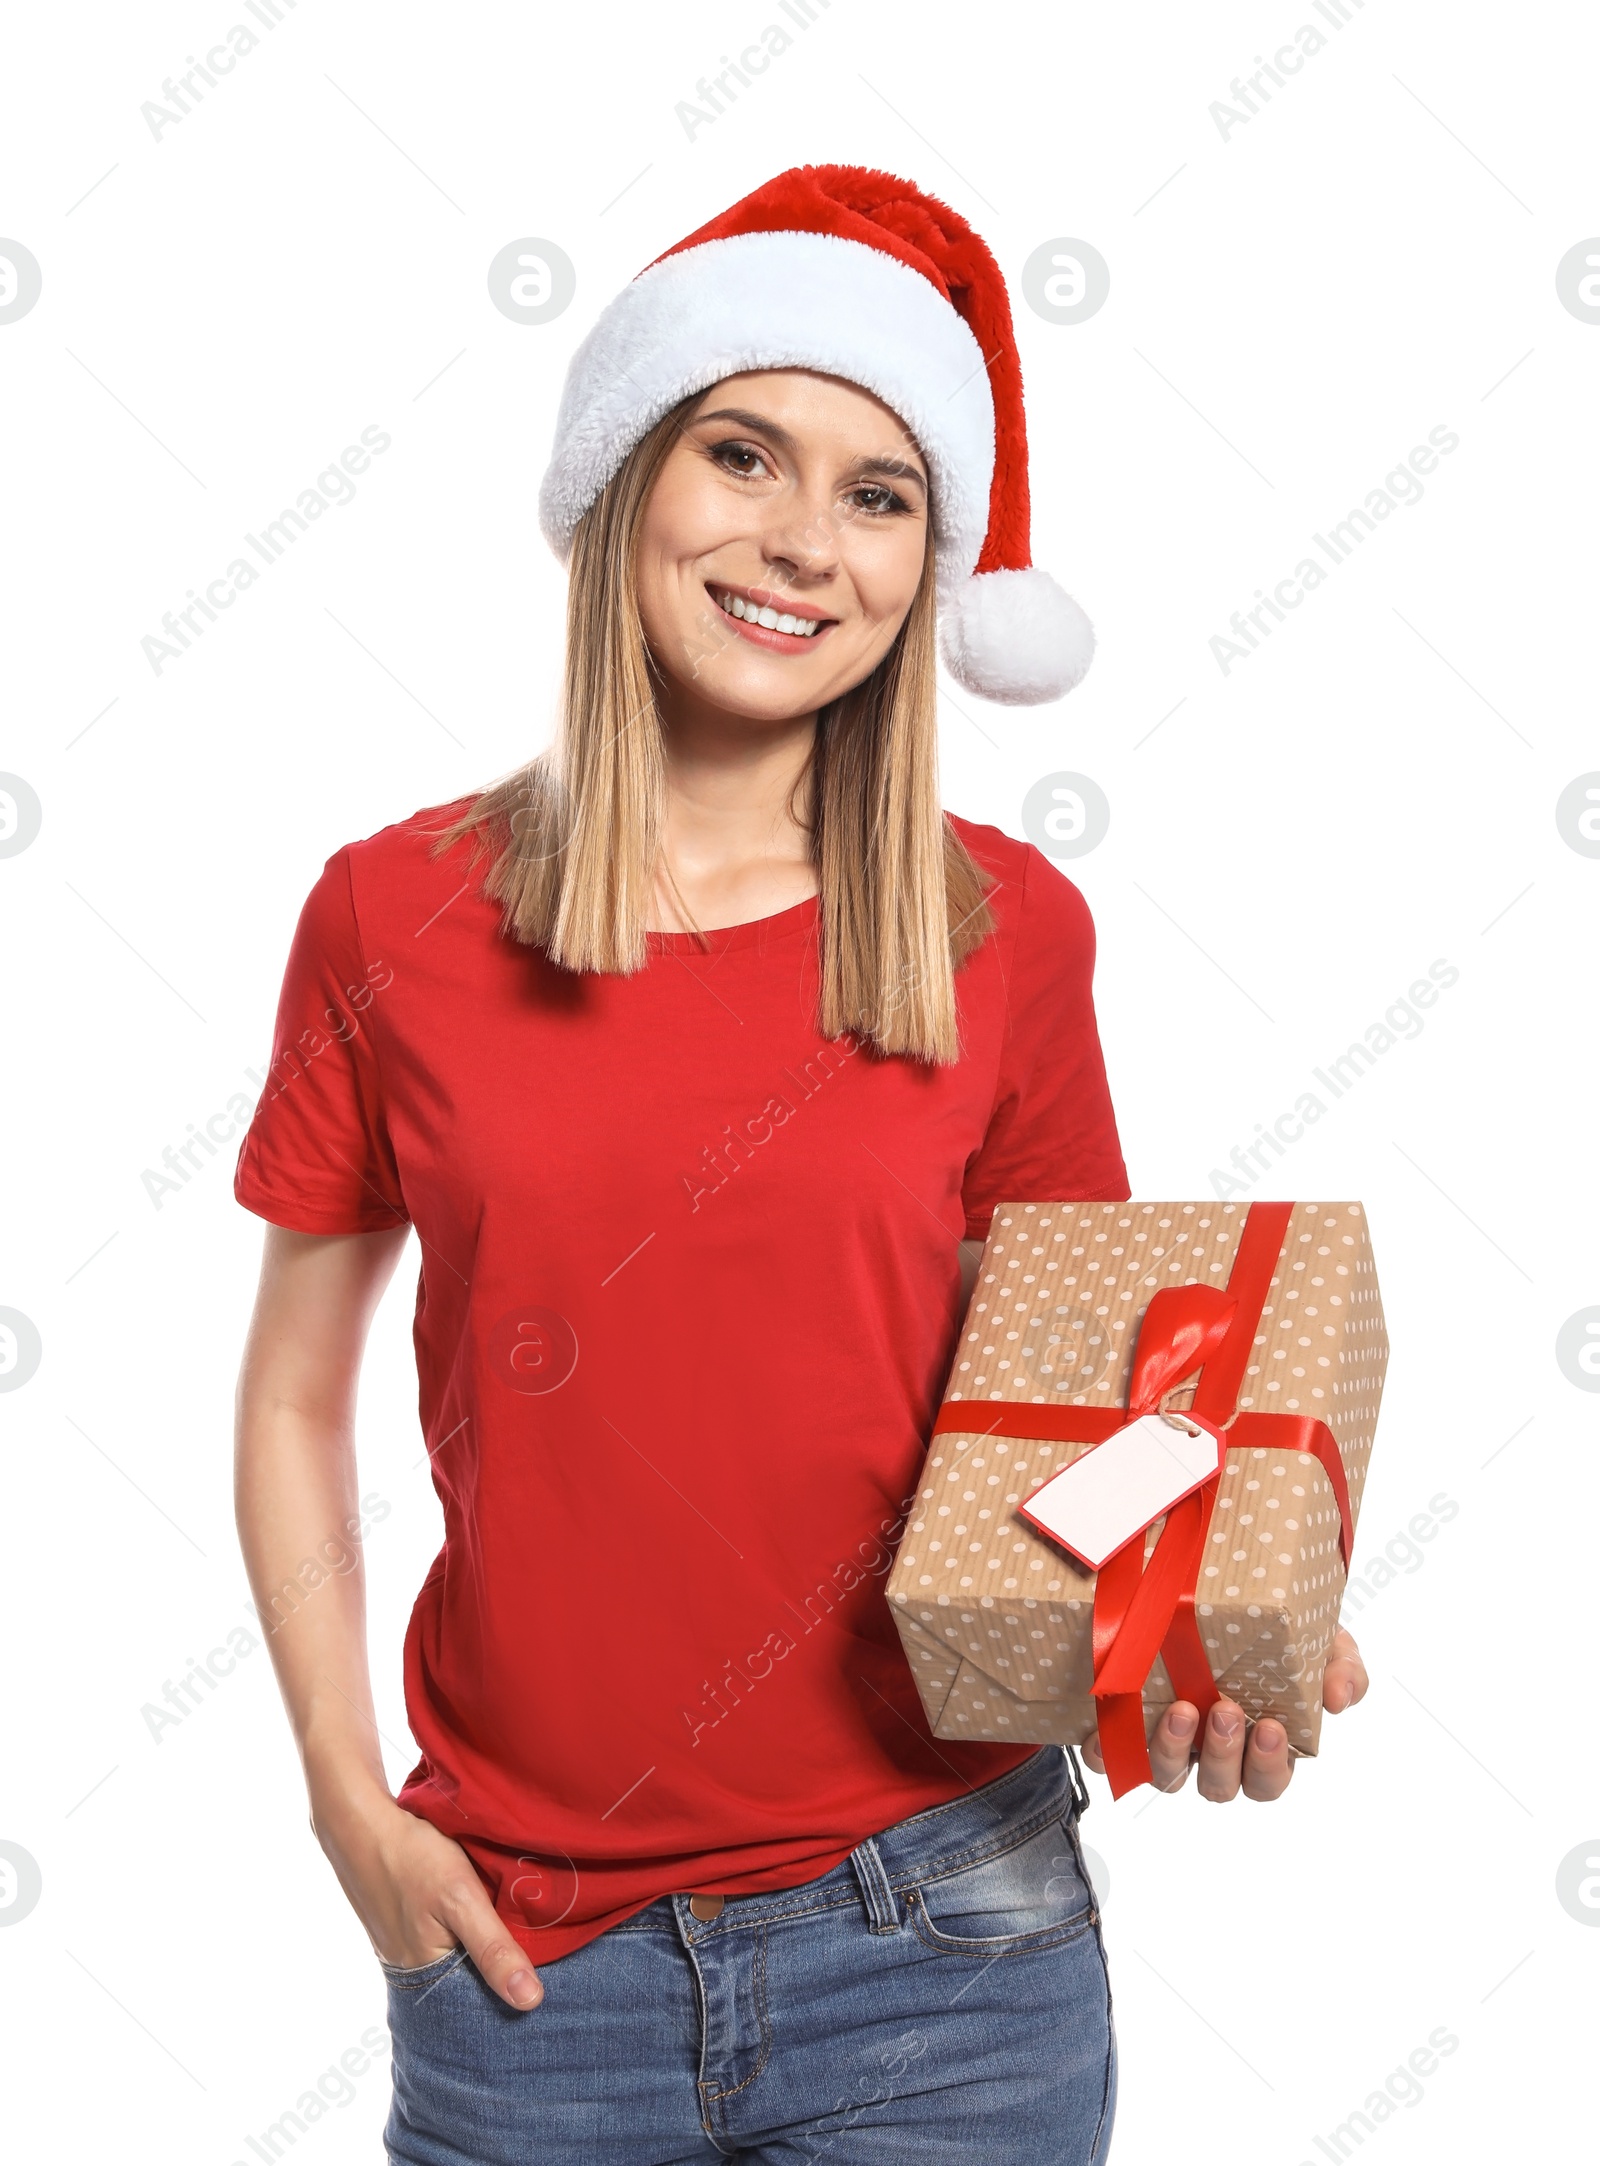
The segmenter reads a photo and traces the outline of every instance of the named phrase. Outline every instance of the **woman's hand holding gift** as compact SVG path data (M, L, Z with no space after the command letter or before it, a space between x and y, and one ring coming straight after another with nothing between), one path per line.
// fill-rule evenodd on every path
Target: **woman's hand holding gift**
M1293 1770L1285 1727L1272 1717L1250 1724L1237 1702L1218 1699L1201 1729L1195 1704L1179 1700L1167 1708L1148 1744L1155 1787L1170 1792L1182 1788L1192 1766L1198 1765L1197 1788L1201 1796L1216 1803L1230 1800L1240 1793L1256 1801L1276 1800L1287 1789ZM1368 1689L1369 1678L1353 1636L1342 1628L1335 1636L1323 1675L1323 1705L1329 1713L1339 1713L1360 1701ZM1092 1738L1082 1749L1084 1761L1097 1772L1105 1772L1097 1740Z

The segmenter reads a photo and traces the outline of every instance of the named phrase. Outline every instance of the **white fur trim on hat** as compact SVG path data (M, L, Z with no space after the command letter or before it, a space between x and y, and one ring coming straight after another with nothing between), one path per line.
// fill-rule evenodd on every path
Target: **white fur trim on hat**
M928 279L877 248L834 236L779 230L705 242L657 261L611 301L572 358L558 415L553 454L540 491L540 522L549 546L565 562L577 522L636 443L680 400L737 373L798 366L836 375L873 393L899 416L930 463L941 595L954 595L977 562L987 528L994 459L994 417L985 356L968 326Z
M1030 705L1059 698L1075 687L1088 669L1096 639L1087 616L1046 571L1032 569L991 571L971 578L941 597L939 613L941 648L946 667L959 684L980 696L1004 704Z

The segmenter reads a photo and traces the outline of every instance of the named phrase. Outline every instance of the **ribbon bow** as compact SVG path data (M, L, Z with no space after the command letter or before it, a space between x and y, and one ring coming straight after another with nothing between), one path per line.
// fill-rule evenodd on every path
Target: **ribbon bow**
M1183 1418L1217 1438L1218 1472L1167 1511L1154 1549L1145 1561L1146 1526L1105 1562L1095 1577L1092 1631L1098 1738L1114 1797L1153 1779L1145 1733L1142 1690L1159 1653L1177 1697L1196 1704L1202 1719L1220 1697L1194 1616L1196 1585L1227 1449L1260 1448L1314 1454L1328 1477L1341 1518L1340 1550L1348 1572L1353 1533L1348 1485L1338 1445L1327 1425L1316 1417L1237 1410L1237 1398L1293 1208L1290 1203L1250 1204L1226 1289L1199 1284L1159 1289L1147 1305L1137 1338L1126 1408L945 1400L932 1434L955 1432L1057 1442L1101 1443L1140 1416L1161 1410L1164 1398L1198 1370L1199 1380Z

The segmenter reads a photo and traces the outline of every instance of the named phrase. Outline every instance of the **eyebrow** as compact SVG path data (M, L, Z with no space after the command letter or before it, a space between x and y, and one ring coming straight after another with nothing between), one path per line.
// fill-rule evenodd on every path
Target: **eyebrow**
M690 425L719 421L729 422L766 436L781 449L793 455L800 450L797 441L790 432L768 418L749 410L728 408L696 414ZM892 455L882 454L866 457L855 463L858 472L909 480L927 490L927 478L919 466Z

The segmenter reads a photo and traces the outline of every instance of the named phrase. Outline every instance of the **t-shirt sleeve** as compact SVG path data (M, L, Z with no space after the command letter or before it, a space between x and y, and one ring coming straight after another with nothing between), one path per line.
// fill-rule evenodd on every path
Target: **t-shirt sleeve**
M1022 863L1018 929L1009 965L1006 1031L994 1104L983 1143L968 1164L963 1190L968 1238L986 1238L993 1209L1002 1201L1124 1200L1130 1191L1108 1087L1092 998L1095 932L1083 895L1035 848L1028 846Z
M238 1156L233 1190L239 1203L272 1223L292 1230L331 1235L383 1230L408 1219L388 1129L373 1025L375 1008L394 974L388 960L365 954L356 919L347 849L330 858L300 913L280 993L269 1075Z

